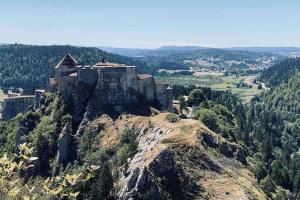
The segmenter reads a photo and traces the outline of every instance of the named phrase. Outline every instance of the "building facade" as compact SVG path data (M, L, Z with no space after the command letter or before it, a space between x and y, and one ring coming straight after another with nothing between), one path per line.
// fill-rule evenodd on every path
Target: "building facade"
M20 113L25 113L28 108L29 107L34 105L35 100L35 96L17 96L13 97L6 98L3 100L3 104L2 119L4 120L8 120L13 118L19 114Z
M127 66L123 64L110 63L102 61L91 66L84 66L79 64L74 57L69 54L68 53L59 63L55 68L55 80L57 84L58 94L61 95L66 101L74 92L74 90L78 82L89 85L94 85L95 88L93 96L97 98L97 102L100 104L123 105L121 104L135 103L142 97L151 102L156 101L161 105L162 110L172 111L173 89L162 83L157 84L152 76L147 74L137 74L137 66Z

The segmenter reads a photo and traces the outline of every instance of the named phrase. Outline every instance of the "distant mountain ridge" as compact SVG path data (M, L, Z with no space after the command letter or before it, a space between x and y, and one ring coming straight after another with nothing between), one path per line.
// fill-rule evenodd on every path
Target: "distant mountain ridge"
M287 54L295 52L300 52L300 48L298 47L233 47L231 48L225 48L223 49L230 50L243 50L257 52L264 52L280 54Z
M171 46L162 46L158 48L149 49L137 48L125 48L103 47L97 47L105 51L125 56L139 57L160 54L165 54L166 52L175 53L184 52L195 51L212 49L216 49L232 51L246 51L258 53L268 53L285 55L289 55L293 53L299 53L300 55L300 47L236 47L220 48L216 48L197 46L178 46L175 45Z
M151 55L163 54L176 53L190 51L195 51L199 50L210 49L206 47L194 46L162 46L158 48L149 49L143 48L129 48L101 47L97 47L100 49L107 52L112 53L113 53L125 56L138 57L143 57Z

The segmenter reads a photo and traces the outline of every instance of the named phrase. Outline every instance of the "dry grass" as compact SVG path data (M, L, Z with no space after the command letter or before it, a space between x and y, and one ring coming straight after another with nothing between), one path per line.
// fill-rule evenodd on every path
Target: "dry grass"
M187 119L182 119L176 122L171 122L168 119L168 113L163 113L158 115L149 117L133 116L129 116L123 115L121 119L114 121L107 116L103 116L98 120L105 124L103 135L101 139L101 145L109 148L113 148L117 145L120 138L126 128L133 128L140 131L138 139L139 143L139 151L130 162L129 167L132 170L136 168L142 169L147 166L166 148L177 146L180 152L180 147L199 149L196 152L207 155L212 162L221 167L220 172L202 169L195 165L187 165L185 168L193 172L192 176L196 178L200 185L204 188L206 195L210 199L234 200L237 199L249 199L249 197L253 197L257 199L266 199L265 195L258 186L254 176L248 168L237 161L217 154L212 154L209 150L204 148L200 142L201 134L203 133L210 134L219 141L226 141L226 140L210 130L197 120ZM157 139L153 139L156 135Z

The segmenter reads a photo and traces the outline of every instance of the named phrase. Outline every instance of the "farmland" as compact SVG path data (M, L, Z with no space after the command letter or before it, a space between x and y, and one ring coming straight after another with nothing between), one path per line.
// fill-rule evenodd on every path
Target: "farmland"
M219 77L213 76L206 76L198 77L190 75L191 76L176 76L160 77L156 77L156 79L163 81L171 85L176 85L174 84L181 85L196 85L200 86L209 87L215 90L231 90L233 94L236 94L240 96L244 102L244 103L248 103L252 97L258 94L259 94L260 90L258 88L258 84L253 83L256 77L255 75L247 76L221 76L223 77L217 76ZM243 87L237 85L241 84L239 83L244 83Z

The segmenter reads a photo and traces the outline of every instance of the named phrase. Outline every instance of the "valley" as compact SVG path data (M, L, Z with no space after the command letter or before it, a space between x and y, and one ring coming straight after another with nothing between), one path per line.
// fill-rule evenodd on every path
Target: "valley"
M197 75L183 76L185 75L179 76L156 76L156 79L167 83L171 85L184 85L182 86L191 85L195 85L205 87L209 87L214 90L226 91L230 91L241 98L245 104L249 103L254 96L267 89L267 88L263 87L259 90L259 82L253 81L257 79L258 75L238 76L221 76L201 75L200 77L196 74ZM263 86L265 84L261 83Z

